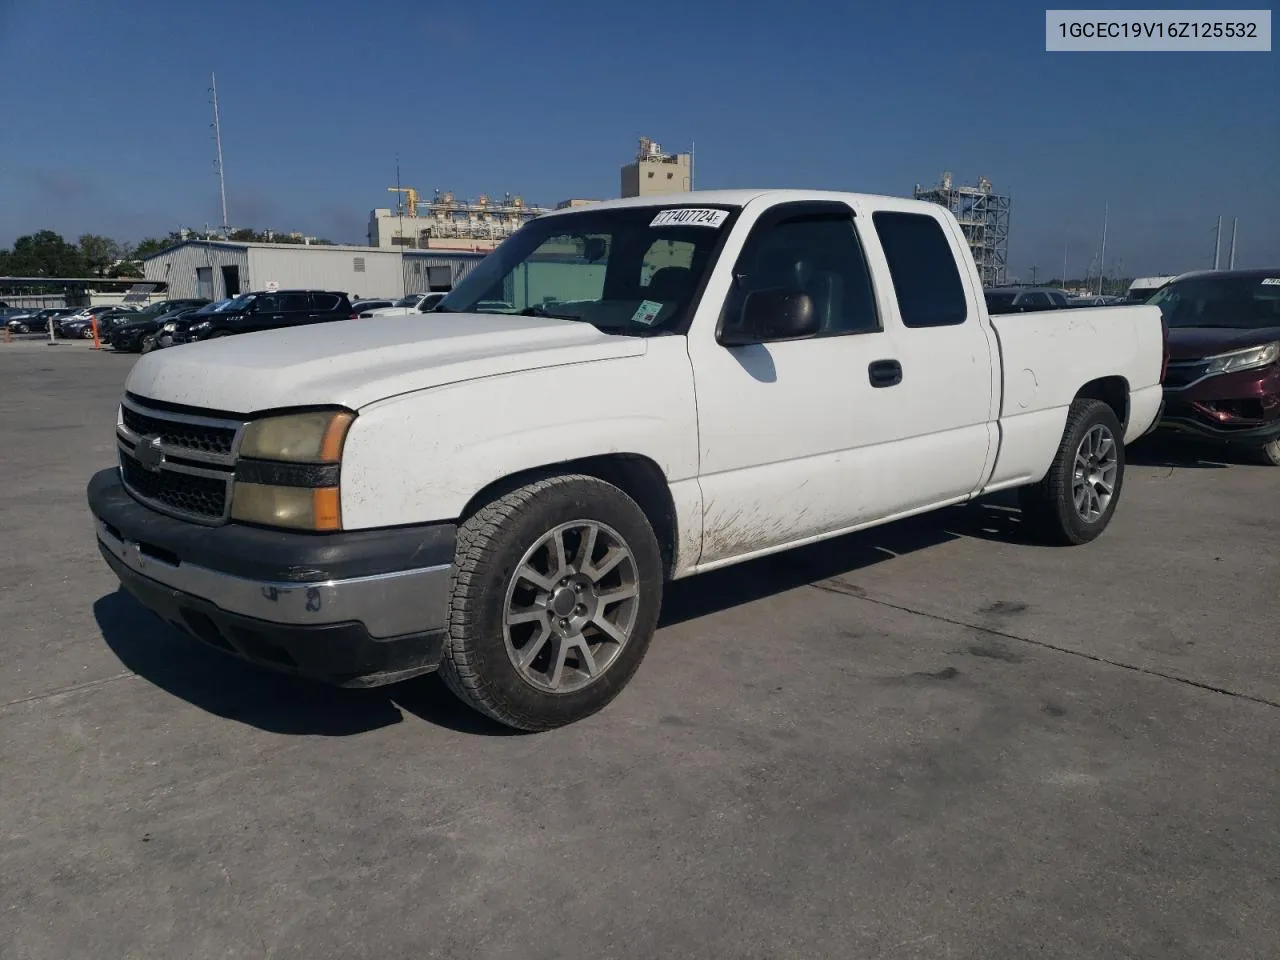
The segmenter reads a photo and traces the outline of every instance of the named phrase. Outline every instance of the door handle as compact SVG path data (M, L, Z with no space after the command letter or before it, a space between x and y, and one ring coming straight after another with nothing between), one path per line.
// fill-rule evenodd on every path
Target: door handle
M879 360L871 363L868 368L869 381L873 387L880 388L896 385L902 381L902 366L897 360Z

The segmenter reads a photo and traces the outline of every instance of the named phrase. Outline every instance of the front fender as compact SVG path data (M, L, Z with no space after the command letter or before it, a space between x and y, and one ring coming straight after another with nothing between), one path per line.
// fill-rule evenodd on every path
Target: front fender
M383 400L362 408L347 437L343 457L341 498L344 529L357 529L457 519L468 502L485 487L512 474L569 460L612 453L634 453L655 461L671 483L696 477L698 460L696 413L692 374L683 338L655 338L652 349L640 356L520 372L463 382Z

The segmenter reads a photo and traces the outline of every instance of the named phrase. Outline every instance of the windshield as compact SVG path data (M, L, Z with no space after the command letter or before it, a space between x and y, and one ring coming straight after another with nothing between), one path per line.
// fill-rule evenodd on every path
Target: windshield
M250 304L256 299L256 295L252 294L248 294L222 301L218 312L233 311L242 311L247 310Z
M421 298L421 295L411 295L396 301L391 305L400 308L412 308L417 306Z
M1223 277L1208 276L1176 281L1162 288L1147 303L1159 307L1169 328L1210 327L1257 329L1280 326L1280 270L1274 278L1259 275Z
M617 208L548 216L530 221L481 262L436 308L442 311L550 316L589 323L606 332L634 336L650 335L676 328L687 313L699 284L712 261L719 241L730 228L734 212L728 208L647 207Z

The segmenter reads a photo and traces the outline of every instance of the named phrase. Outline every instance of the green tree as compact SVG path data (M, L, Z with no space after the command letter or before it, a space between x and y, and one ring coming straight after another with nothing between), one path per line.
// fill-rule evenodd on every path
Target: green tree
M83 277L88 269L77 246L67 243L56 231L42 230L34 234L20 237L15 241L13 249L8 258L7 275L16 276L72 277Z
M151 237L144 239L135 246L131 252L131 259L136 260L140 260L160 252L172 244L168 241Z
M120 258L120 247L116 242L105 236L86 234L80 237L78 243L79 252L86 266L97 276L103 276L116 260Z

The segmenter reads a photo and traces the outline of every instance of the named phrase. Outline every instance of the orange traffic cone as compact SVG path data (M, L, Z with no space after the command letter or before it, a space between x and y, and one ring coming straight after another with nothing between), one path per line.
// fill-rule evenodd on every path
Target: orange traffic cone
M101 345L99 337L99 331L98 322L95 316L91 318L91 323L93 335L93 350L101 350Z

